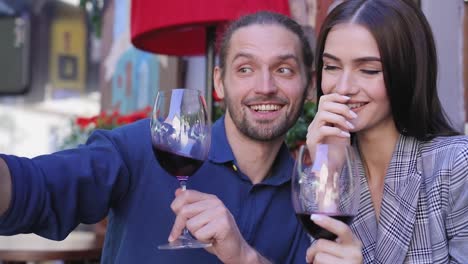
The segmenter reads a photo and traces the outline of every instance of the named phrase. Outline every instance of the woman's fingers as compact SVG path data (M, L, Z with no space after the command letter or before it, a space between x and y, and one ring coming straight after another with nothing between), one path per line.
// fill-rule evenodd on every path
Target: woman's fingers
M309 263L358 263L362 263L362 255L360 242L357 240L350 244L344 244L333 241L323 239L319 239L313 244L309 247L306 253L306 262Z
M336 127L332 127L322 126L315 132L318 132L316 136L315 137L313 136L307 137L306 142L309 145L316 145L316 142L324 142L324 139L328 137L332 137L349 138L350 136L349 132L345 131L342 130Z
M343 259L337 257L332 255L321 252L318 252L310 261L306 258L307 263L320 264L328 264L343 263Z
M326 101L328 102L324 102L320 107L319 105L319 111L329 112L337 114L345 118L345 119L352 120L356 118L357 114L350 110L348 106L345 104L340 103L331 101Z
M329 94L323 95L320 97L319 104L320 104L324 102L332 101L334 102L338 102L342 104L344 104L348 102L350 98L350 97L342 95L336 93L333 93Z
M324 95L320 98L318 110L313 120L308 128L306 140L309 149L312 154L316 145L321 143L340 142L349 142L350 135L350 131L354 131L355 127L351 121L358 116L352 111L351 111L346 103L349 101L349 97L333 93L335 94L330 94Z
M320 215L312 215L311 219L318 225L337 235L339 237L334 241L319 239L313 244L309 248L306 253L306 262L311 263L362 263L362 244L358 239L354 237L350 228L347 224L329 217Z
M332 93L334 94L329 94L321 96L319 103L319 110L322 109L326 111L331 111L344 116L348 118L349 119L353 119L357 117L356 113L355 113L351 110L347 104L350 98L346 96L338 95L340 94Z
M318 252L322 252L328 254L334 255L338 252L342 251L341 247L338 243L324 239L318 239L313 245L313 246L308 249L307 254L307 255L311 254L311 256L315 256Z
M348 131L354 129L354 125L341 115L330 112L323 112L321 116L319 117L318 121L324 124L321 125L334 126L338 127L343 130Z
M345 223L327 216L315 214L314 213L311 217L311 218L314 222L316 224L323 228L337 235L340 242L341 243L345 244L354 242L354 238L351 230L349 226Z

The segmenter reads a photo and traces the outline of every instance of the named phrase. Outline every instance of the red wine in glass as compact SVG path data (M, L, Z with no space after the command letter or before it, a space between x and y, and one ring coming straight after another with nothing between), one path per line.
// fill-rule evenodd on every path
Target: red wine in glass
M294 168L291 180L292 192L292 202L297 218L309 235L316 239L323 239L334 240L338 237L331 232L315 224L310 218L311 214L316 214L325 215L349 225L358 211L360 194L360 182L355 151L351 146L340 144L318 144L314 149L313 155L310 155L308 147L304 145L299 148L299 152L295 162Z
M156 145L152 148L159 163L167 172L173 176L178 177L182 177L186 178L191 176L200 168L204 161L183 155L174 153Z
M296 215L299 220L303 226L310 235L316 239L326 239L334 241L337 237L336 235L329 231L315 224L310 218L311 214L309 213L297 213ZM354 215L336 214L330 213L332 214L323 214L340 221L348 225L350 225L354 217Z

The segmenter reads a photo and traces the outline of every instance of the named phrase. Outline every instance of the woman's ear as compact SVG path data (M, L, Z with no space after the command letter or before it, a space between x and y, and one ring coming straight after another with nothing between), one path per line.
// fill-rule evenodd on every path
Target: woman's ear
M214 77L214 87L217 95L221 100L224 99L225 94L224 93L224 87L222 77L222 70L217 65L214 70L213 79Z

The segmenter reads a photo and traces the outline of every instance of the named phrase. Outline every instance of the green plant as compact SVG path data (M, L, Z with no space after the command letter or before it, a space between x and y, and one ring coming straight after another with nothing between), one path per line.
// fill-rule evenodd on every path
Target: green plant
M297 148L306 141L306 137L309 124L310 124L315 116L316 112L316 103L308 101L304 104L303 111L293 127L290 128L286 135L285 141L287 146L291 151Z
M89 21L90 25L91 23L92 30L97 38L101 38L102 24L102 15L105 0L80 0L80 7L84 9L87 14Z

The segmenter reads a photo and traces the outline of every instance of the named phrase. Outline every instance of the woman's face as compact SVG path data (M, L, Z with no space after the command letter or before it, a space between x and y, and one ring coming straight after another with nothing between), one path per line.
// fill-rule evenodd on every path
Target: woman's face
M324 50L322 56L323 62L321 87L324 94L336 93L349 96L351 98L347 104L349 108L359 116L355 119L350 121L356 127L350 132L357 132L377 129L385 127L389 125L394 127L393 117L392 119L390 104L386 91L380 54L377 44L373 36L365 27L355 24L347 23L345 24L338 24L331 29L326 39Z

